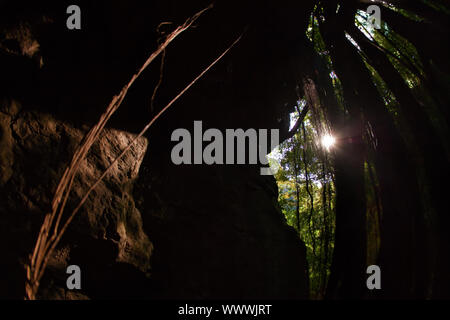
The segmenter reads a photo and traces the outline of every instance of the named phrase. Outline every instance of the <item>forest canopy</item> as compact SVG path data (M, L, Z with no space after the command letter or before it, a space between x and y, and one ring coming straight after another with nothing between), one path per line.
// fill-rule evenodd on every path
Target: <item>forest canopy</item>
M445 227L449 222L445 184L449 177L449 118L448 109L450 86L448 51L450 5L445 1L318 1L314 7L306 33L315 57L309 71L303 77L303 89L294 112L290 114L290 126L297 131L271 154L272 164L281 160L281 168L276 175L279 192L279 202L288 224L294 228L307 247L311 297L315 299L328 298L348 298L365 296L365 266L376 264L383 270L383 297L401 297L432 298L448 296L449 237ZM371 4L379 5L382 23L375 28L366 9ZM309 113L297 123L302 110Z

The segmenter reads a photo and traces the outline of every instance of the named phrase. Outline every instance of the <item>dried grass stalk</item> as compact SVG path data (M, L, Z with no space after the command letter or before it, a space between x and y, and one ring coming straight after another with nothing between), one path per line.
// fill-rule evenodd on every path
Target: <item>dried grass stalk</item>
M69 165L66 169L59 183L54 195L51 206L51 212L46 215L39 233L34 250L26 267L27 272L26 291L25 299L34 300L49 259L64 233L76 214L81 208L90 194L102 180L115 164L130 148L140 137L142 137L155 121L217 62L240 40L240 37L198 76L173 99L156 115L132 141L111 164L90 188L77 206L66 220L62 228L59 229L66 204L71 191L72 186L79 167L93 144L99 137L107 122L114 113L119 107L124 99L129 89L141 74L168 45L179 35L190 27L198 18L203 13L212 7L211 5L193 16L167 36L164 42L149 57L139 70L123 88L118 95L114 96L111 102L101 116L98 122L89 131L75 152L73 157Z

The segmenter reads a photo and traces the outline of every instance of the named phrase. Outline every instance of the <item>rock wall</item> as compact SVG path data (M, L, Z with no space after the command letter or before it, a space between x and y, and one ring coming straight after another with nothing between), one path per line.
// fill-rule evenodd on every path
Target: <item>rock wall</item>
M164 80L155 102L156 110L151 110L149 100L159 76L159 68L154 67L137 82L98 143L94 145L78 176L68 207L69 212L94 180L151 117L239 34L250 20L263 25L249 31L240 45L154 125L147 137L140 140L93 193L66 233L45 274L39 295L42 299L127 298L308 298L308 283L304 244L285 222L277 203L277 190L274 178L259 175L259 166L174 166L170 159L170 132L179 127L190 128L194 120L202 120L205 126L219 128L287 128L286 117L296 98L294 73L288 53L296 39L284 34L268 46L267 37L283 30L293 30L295 10L288 10L281 23L266 20L269 12L277 17L278 6L240 5L222 2L189 33L185 34L168 50ZM1 297L22 298L24 294L24 267L59 179L75 148L99 114L150 52L160 36L154 31L161 21L171 20L175 25L205 6L206 2L187 3L158 1L146 5L139 2L81 2L85 24L79 33L65 29L66 3L23 6L19 3L7 2L0 7L0 89L0 229L1 274L0 293ZM82 291L65 290L65 269L68 264L80 265L82 272ZM229 17L233 13L237 24L229 25Z
M18 102L13 101L4 101L0 107L1 133L0 143L2 152L0 169L1 185L0 209L2 220L2 252L7 252L13 257L5 262L17 264L17 258L22 258L20 263L26 262L24 253L31 251L37 236L36 229L47 211L58 182L70 158L86 132L86 128L78 129L69 124L54 119L51 115L25 111L21 111ZM91 195L49 263L49 273L58 275L56 281L50 277L48 285L64 288L67 265L72 264L82 265L85 287L89 290L89 277L96 278L110 269L112 264L128 265L139 273L145 274L149 272L151 255L153 246L143 229L141 215L134 202L133 190L143 158L147 149L147 139L141 138L131 149L113 168ZM134 138L133 134L112 129L107 129L98 142L94 144L90 154L80 167L66 211L68 215L81 199L92 184L127 145ZM19 286L23 279L17 278L8 281L16 281L9 286ZM102 285L97 279L96 285Z

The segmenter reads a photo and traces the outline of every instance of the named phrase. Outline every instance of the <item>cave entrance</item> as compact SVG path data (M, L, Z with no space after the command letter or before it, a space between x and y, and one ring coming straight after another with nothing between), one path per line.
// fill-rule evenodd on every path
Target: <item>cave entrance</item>
M282 211L286 219L287 224L294 228L300 238L306 244L311 299L322 299L325 294L326 287L330 273L334 243L335 217L335 187L331 161L334 147L338 147L331 134L325 132L324 126L320 129L313 124L313 120L309 113L305 118L302 124L293 136L279 145L269 156L269 161L272 166L279 164L278 170L274 176L277 182L279 195L278 200ZM296 124L300 112L296 111L290 114L290 130ZM303 108L306 102L303 100L298 102L299 106Z

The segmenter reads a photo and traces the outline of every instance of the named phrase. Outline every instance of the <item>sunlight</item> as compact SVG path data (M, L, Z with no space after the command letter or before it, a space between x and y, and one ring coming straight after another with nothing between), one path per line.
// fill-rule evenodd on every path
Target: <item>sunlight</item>
M335 140L336 141L334 137L328 134L324 136L323 136L321 141L323 146L327 149L327 151L335 144Z

